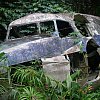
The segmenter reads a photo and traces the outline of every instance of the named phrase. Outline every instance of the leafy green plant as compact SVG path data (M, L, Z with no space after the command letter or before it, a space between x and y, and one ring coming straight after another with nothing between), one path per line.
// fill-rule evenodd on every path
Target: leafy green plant
M6 91L9 91L9 95L8 97L14 100L45 100L74 100L90 100L98 98L96 99L98 100L99 96L99 91L95 92L91 92L92 87L91 86L91 85L83 87L76 81L76 78L78 78L79 72L79 71L75 73L72 75L69 74L66 78L66 80L62 82L55 80L52 79L45 75L45 73L41 70L37 71L30 67L26 67L28 68L18 68L12 76L13 76L14 83L12 85L13 87Z
M0 86L0 95L6 92L7 91L5 87L1 85Z
M19 100L18 99L20 93L17 87L13 88L15 87L10 87L10 89L8 91L8 99L11 100L17 100L15 99Z
M33 80L34 82L34 77L38 75L36 71L34 69L30 68L25 69L21 68L17 69L15 73L13 75L13 79L17 80L18 83L23 84L27 83L28 84L32 83Z
M46 75L45 74L42 69L38 70L34 68L34 67L37 62L32 62L31 61L32 65L25 67L24 65L19 67L20 66L16 66L17 69L16 70L12 75L10 80L9 87L5 87L0 84L0 96L3 96L3 99L6 94L8 99L9 100L93 100L91 99L97 100L100 96L100 90L96 91L97 92L92 91L92 86L90 85L86 86L82 86L78 83L77 78L79 77L80 73L80 71L78 71L72 75L68 74L65 80L66 81L61 82L56 80L54 80ZM1 54L1 58L3 55L4 54ZM12 68L11 66L10 68ZM9 75L11 75L10 73Z
M1 52L0 55L0 62L6 60L6 57L4 52Z
M35 90L33 87L29 86L24 88L23 88L21 93L19 95L19 100L43 100L43 95Z

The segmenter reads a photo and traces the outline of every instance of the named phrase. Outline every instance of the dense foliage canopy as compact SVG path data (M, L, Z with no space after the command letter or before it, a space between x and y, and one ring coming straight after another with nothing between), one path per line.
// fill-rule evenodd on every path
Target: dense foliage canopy
M12 21L25 15L36 12L40 12L55 13L59 13L72 11L76 12L85 13L92 14L100 16L100 12L98 11L100 11L99 0L1 0L0 3L0 32L1 32L5 33L7 29L8 24Z

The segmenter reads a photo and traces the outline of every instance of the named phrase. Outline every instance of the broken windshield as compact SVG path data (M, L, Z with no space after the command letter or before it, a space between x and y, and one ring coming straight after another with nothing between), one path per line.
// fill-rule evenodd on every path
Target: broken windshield
M21 38L25 36L36 35L38 33L38 29L36 23L27 25L20 26L16 26L12 27L12 28L9 35L9 39L20 38Z
M10 29L9 39L21 38L27 36L39 35L42 36L52 36L53 32L55 31L54 22L52 21L47 21L45 22L41 22L30 24L19 26L13 26L11 30Z
M41 22L40 24L41 28L40 26L41 32L41 34L51 36L54 31L55 31L54 22L52 21L48 21L44 22Z
M69 22L59 20L55 21L57 22L57 25L60 37L63 37L71 35L69 34L75 31L73 29L72 27L69 23Z

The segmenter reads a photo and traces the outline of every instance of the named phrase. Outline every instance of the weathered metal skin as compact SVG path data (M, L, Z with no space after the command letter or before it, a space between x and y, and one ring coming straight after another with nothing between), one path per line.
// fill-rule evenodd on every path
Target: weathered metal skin
M62 15L58 14L47 14L46 18L45 15L46 14L37 14L37 16L35 19L35 14L31 14L33 15L26 16L12 22L9 26L6 39L7 39L7 41L1 44L1 52L4 52L6 54L7 58L8 59L4 62L0 62L0 65L6 65L8 66L17 64L29 61L36 59L52 57L66 54L71 53L78 52L80 51L80 46L78 45L82 45L83 47L82 49L85 53L86 51L87 42L93 37L84 37L80 35L76 38L68 37L59 38L61 37L49 37L37 36L25 37L12 40L8 41L8 39L10 31L9 29L14 26L18 26L32 23L35 21L36 22L48 20L61 20L68 21L71 25L74 30L78 32L77 27L76 29L75 24L73 20L73 16L70 16L70 17L65 14L66 15L60 14ZM91 32L94 35L93 38L97 43L100 47L100 35L98 35L97 31L95 36L94 34L94 25L93 28L90 21L89 25ZM81 41L76 44L74 40L75 40L78 39ZM91 18L89 16L85 15L84 15L87 19ZM75 46L74 48L75 45L79 48L77 51ZM70 47L71 49L72 47L72 52L71 51Z
M8 49L3 50L4 53L5 51L7 58L7 62L6 60L5 65L7 64L8 66L18 64L20 63L29 61L42 58L48 58L61 55L64 55L64 52L70 48L74 46L75 46L75 44L73 40L72 38L68 38L64 37L66 38L54 37L50 37L48 38L44 38L33 41L28 42L12 47ZM89 39L85 38L83 38L79 40L83 42L79 42L82 43L83 46L84 44L83 51L87 52L86 51L86 45ZM78 42L76 45L79 47L78 45L80 45ZM3 62L0 63L4 64Z
M100 35L94 35L93 38L100 47Z
M39 39L37 40L21 44L17 46L15 46L11 48L4 50L2 51L6 53L8 65L13 65L24 62L29 61L35 59L44 58L56 56L63 54L63 52L74 45L74 43L72 39L70 37L69 39L65 38L61 39L60 37L51 37L47 38Z

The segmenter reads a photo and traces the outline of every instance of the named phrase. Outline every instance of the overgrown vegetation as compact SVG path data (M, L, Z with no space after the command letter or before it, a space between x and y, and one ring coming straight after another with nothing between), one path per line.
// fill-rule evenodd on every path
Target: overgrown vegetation
M23 67L18 68L18 66L16 66L17 68L15 72L11 75L11 83L9 87L7 88L4 87L6 86L0 85L0 92L1 100L5 100L1 98L4 98L6 94L7 98L6 100L94 100L99 100L100 94L100 89L99 89L95 91L90 91L93 89L91 85L85 86L81 86L77 81L76 82L77 78L76 76L80 73L78 72L77 74L77 72L71 76L69 75L66 76L66 80L62 82L54 80L50 78L44 74L43 70L36 70L32 67L25 68L25 66Z
M45 74L41 68L41 67L37 69L37 66L39 62L35 61L37 62L31 62L31 65L27 66L27 67L23 65L17 66L11 66L9 67L10 70L7 70L9 74L3 73L1 74L4 74L0 76L0 100L94 100L99 100L100 94L100 89L93 91L93 88L91 84L86 86L83 85L83 86L78 83L77 79L79 75L80 71L78 71L75 73L71 75L67 75L65 80L62 82L55 80L51 78L46 75ZM4 58L4 53L2 53L0 57L2 59L3 56ZM3 67L7 69L8 69L8 67ZM11 69L13 71L10 71Z
M38 0L40 1L36 0L31 0L33 1L26 0L22 1L24 0L16 0L12 2L6 1L7 2L0 1L0 21L1 27L2 25L5 29L6 31L7 29L7 27L10 22L16 19L26 15L28 14L41 12L47 13L45 12L50 13L55 13L66 12L71 11L71 9L69 5L65 5L64 3L54 1L54 0L49 1L43 0Z

